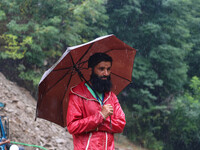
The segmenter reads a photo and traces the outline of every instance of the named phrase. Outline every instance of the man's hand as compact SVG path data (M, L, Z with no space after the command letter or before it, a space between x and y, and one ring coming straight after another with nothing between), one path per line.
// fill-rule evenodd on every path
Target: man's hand
M101 112L103 115L105 119L109 116L113 114L113 108L111 104L107 104L106 106L105 104L102 108Z
M6 144L11 142L10 141L9 139L4 139L4 137L0 143L0 145Z

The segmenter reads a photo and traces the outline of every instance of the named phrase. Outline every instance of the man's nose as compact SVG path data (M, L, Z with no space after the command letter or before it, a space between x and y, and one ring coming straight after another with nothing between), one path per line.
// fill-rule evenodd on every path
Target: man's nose
M108 76L109 74L108 70L104 70L104 76Z

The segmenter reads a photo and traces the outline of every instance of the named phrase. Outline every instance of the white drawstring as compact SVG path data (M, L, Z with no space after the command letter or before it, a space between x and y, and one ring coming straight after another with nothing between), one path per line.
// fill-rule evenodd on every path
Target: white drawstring
M107 131L106 133L106 149L104 150L107 150L108 138Z
M86 149L87 150L89 146L90 141L92 134L92 132L90 132L87 144Z
M90 132L87 144L86 149L87 150L89 146L90 141L92 134L91 132ZM105 132L106 134L106 145L105 150L107 150L108 138L107 132Z

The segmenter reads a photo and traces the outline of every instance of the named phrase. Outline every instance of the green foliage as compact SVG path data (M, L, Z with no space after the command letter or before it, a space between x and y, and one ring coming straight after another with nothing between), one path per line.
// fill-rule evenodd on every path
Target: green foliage
M146 59L142 57L138 56L135 60L134 69L138 70L137 72L133 72L134 80L134 84L131 86L136 87L140 87L139 89L135 88L131 88L127 91L123 93L122 94L120 98L128 106L124 107L125 111L127 122L125 133L132 141L137 142L142 145L149 148L154 149L162 149L163 147L163 142L156 139L155 134L154 136L155 133L160 131L161 128L163 123L166 119L164 116L169 113L164 105L155 105L157 102L157 98L152 91L161 87L162 87L163 81L159 80L158 76L155 71L153 71L152 67L153 67L151 63Z
M29 37L24 38L22 42L20 44L18 41L17 36L10 34L5 34L1 36L0 37L1 38L5 41L5 46L3 47L5 50L5 52L1 54L2 58L6 59L7 58L11 58L15 60L16 59L22 59L24 56L27 50L27 45L31 45L32 43L32 39L33 38Z
M194 76L191 80L190 88L192 89L193 96L195 100L200 102L200 79L196 76Z
M40 73L38 73L33 70L29 70L25 72L25 66L21 65L19 65L17 69L19 70L17 71L20 71L19 77L24 80L31 81L35 87L36 86L37 86L41 78L42 77Z
M154 70L159 73L160 78L164 80L164 82L163 86L160 90L160 91L164 91L166 92L162 94L165 96L168 94L173 93L182 89L183 85L186 83L187 79L187 68L188 68L186 63L184 63L185 53L181 48L176 48L176 47L164 44L165 45L159 45L156 49L152 49L151 53L150 51L150 56L152 64L154 64Z
M109 25L112 30L118 37L134 47L139 50L137 56L139 55L145 59L152 64L152 66L149 71L153 70L158 78L158 80L163 81L163 84L160 90L148 91L154 94L158 98L164 100L169 93L175 93L179 92L184 85L186 81L187 77L187 65L184 59L192 48L192 44L189 40L191 36L188 26L188 20L190 20L191 15L185 12L191 8L187 7L191 5L190 1L183 1L183 2L171 0L171 1L156 0L152 1L144 0L128 0L121 2L118 0L113 1L115 2L108 2L108 11L110 14L110 19L112 20ZM115 18L123 14L123 16L116 19ZM137 67L133 72L138 72Z
M6 15L4 11L0 10L0 21L3 20L7 19L6 18Z
M102 29L107 27L107 23L106 25L102 20L108 20L108 16L103 14L107 13L104 7L101 7L101 5L104 5L105 1L99 0L85 0L87 1L83 1L81 5L77 5L74 9L74 13L77 25L76 24L77 28L76 32L79 32L81 29L81 34L85 39L82 40L86 40L87 41L86 39L91 39L90 37L94 37L96 33L99 36L105 35L107 33Z
M109 26L112 32L115 34L121 39L138 50L134 65L133 74L133 83L122 94L121 99L127 106L129 114L139 116L143 116L139 120L132 117L127 119L128 124L125 128L132 133L127 132L134 141L137 141L137 137L140 136L140 139L146 139L148 134L151 140L154 139L161 139L164 144L166 139L162 133L168 135L162 127L169 128L167 121L170 113L169 104L174 98L177 95L181 94L187 86L188 82L188 68L190 77L199 74L199 39L199 11L199 2L184 0L155 0L151 1L147 0L127 0L123 1L117 0L108 1L107 9L110 19ZM159 112L160 113L160 117L155 117L154 121L146 121L145 126L141 120L147 120ZM157 144L146 145L146 146L153 149L151 146L155 146ZM162 106L168 108L163 110ZM155 127L158 130L151 130ZM131 125L136 128L131 129ZM158 107L158 110L153 109Z
M200 8L200 1L198 1L192 0L193 6L191 10L191 15L192 15L190 23L190 31L192 36L191 39L190 39L193 44L193 46L192 50L189 54L187 59L189 66L189 71L188 73L190 78L191 78L196 75L196 76L200 76L199 66L200 62L200 32L199 34L200 26L199 28L200 20L199 10Z
M154 150L162 150L164 145L162 141L157 140L154 135L155 132L159 131L162 125L161 123L159 124L155 124L155 121L160 120L161 122L161 117L162 113L166 110L166 107L165 106L147 107L143 107L140 105L136 105L136 103L133 107L134 109L135 110L130 112L128 108L127 107L123 107L126 115L126 120L128 120L126 126L126 128L124 132L133 142L136 142L141 145L145 147L147 147Z
M24 66L23 71L12 68L18 72L19 70L19 78L26 80L32 80L34 83L39 81L38 78L38 74L41 74L54 63L55 63L68 46L71 46L86 42L98 36L105 35L107 26L106 22L108 18L105 7L105 1L99 0L74 1L56 0L40 1L42 0L1 0L0 5L0 20L4 20L0 26L5 27L0 29L0 35L2 39L0 39L4 44L0 46L0 50L4 52L0 54L1 59L19 59L22 61L17 61L17 66Z
M183 150L195 150L199 148L200 144L200 137L199 139L200 131L200 125L199 127L200 119L200 96L199 92L200 88L200 81L198 77L193 77L191 81L190 88L191 86L192 93L187 92L182 96L178 97L175 101L171 103L172 107L172 109L171 113L169 117L169 130L167 131L169 136L168 140L166 144L166 149L168 149L169 150L168 145L169 147L170 145L171 149Z

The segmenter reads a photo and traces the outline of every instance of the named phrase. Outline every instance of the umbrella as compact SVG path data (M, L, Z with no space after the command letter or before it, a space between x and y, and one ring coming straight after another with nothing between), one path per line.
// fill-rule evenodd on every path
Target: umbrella
M91 55L98 52L102 52L107 54L111 56L113 60L111 71L111 80L113 84L113 88L112 90L116 95L120 93L131 81L132 77L132 72L134 59L136 52L136 50L123 42L113 35L106 35L84 44L67 48L67 49L58 61L49 69L45 72L40 81L38 89L38 99L36 111L36 117L42 118L55 123L63 127L67 126L66 125L66 116L68 101L68 96L70 88L78 84L83 80L89 80L90 76L87 65L88 60Z

